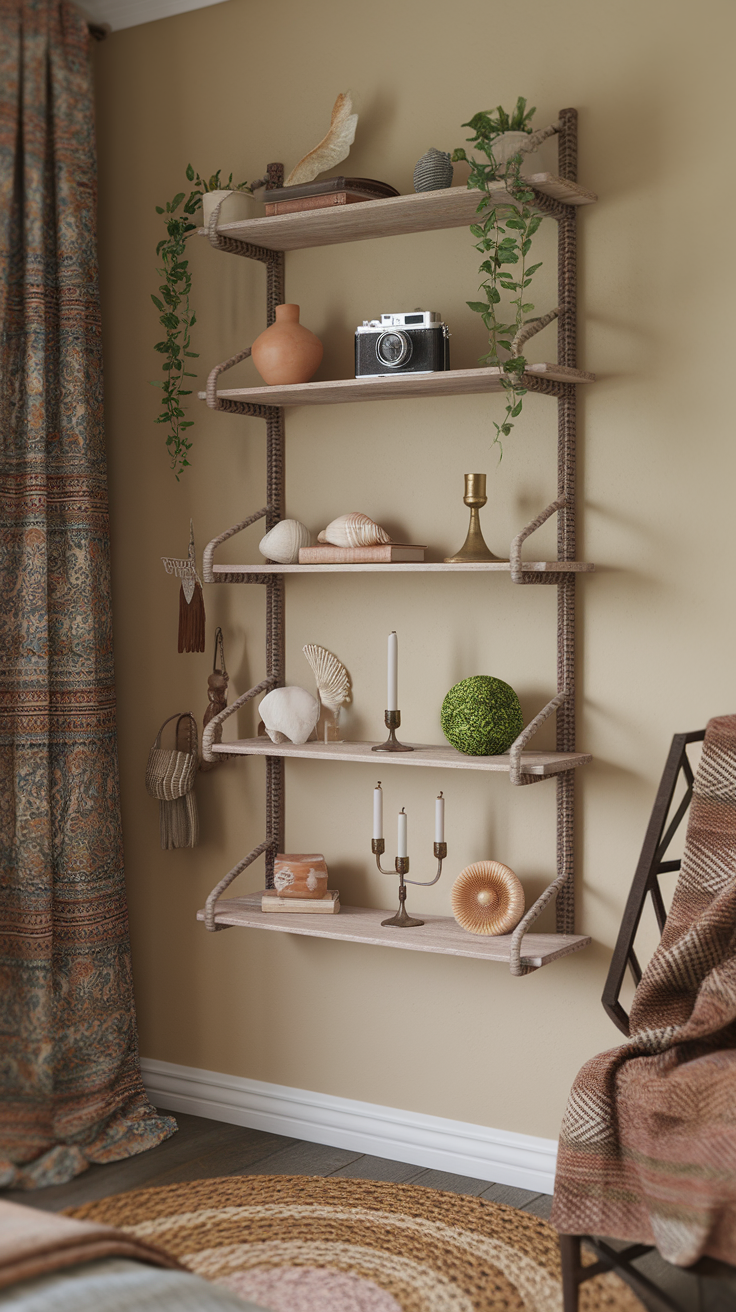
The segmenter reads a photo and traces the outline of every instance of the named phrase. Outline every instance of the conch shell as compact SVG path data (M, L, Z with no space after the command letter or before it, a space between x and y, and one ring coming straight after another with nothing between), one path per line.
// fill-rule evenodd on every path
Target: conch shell
M264 697L259 706L260 715L268 735L274 743L278 744L287 740L295 744L303 744L308 740L316 725L320 714L320 702L304 689L298 686L276 687Z
M298 562L300 548L311 545L311 532L302 522L291 519L286 519L278 522L259 542L259 551L268 560L284 564L293 564Z
M304 645L302 650L314 673L319 697L322 704L334 713L350 699L351 689L350 680L347 670L337 658L325 648L314 644Z
M390 543L390 536L377 524L366 515L359 512L350 512L335 519L318 535L318 541L336 546L347 547L369 546Z

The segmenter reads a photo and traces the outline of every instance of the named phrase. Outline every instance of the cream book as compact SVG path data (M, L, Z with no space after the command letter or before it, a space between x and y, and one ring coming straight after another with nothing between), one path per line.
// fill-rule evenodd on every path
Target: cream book
M261 912L276 913L295 913L338 914L340 910L339 895L338 890L329 890L323 898L287 898L279 897L274 890L269 889L263 891L261 902Z
M311 547L304 547L299 549L299 564L349 564L372 563L420 563L424 561L425 545L398 543L388 543L368 546L347 547L335 546L331 544L321 544Z

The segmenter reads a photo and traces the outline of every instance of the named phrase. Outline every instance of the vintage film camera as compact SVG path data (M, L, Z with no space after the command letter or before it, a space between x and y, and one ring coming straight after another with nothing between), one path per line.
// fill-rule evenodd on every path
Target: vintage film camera
M403 373L423 373L449 370L449 330L437 311L417 311L382 314L380 320L365 321L355 331L355 377L361 377Z

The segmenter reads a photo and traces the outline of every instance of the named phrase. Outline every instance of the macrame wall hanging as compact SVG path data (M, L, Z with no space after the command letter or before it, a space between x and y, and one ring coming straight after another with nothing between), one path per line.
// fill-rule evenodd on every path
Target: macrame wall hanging
M159 801L160 840L163 850L194 847L198 839L198 816L194 788L199 760L197 723L191 713L181 713L169 717L160 728L149 754L146 772L146 788L150 795ZM175 741L174 750L161 747L163 730L172 720L176 720Z
M180 578L178 652L200 652L205 650L205 613L202 584L197 572L193 528L193 523L190 519L190 538L187 559L162 557L166 572Z
M226 708L229 677L226 670L222 629L218 626L215 636L215 646L212 672L208 677L208 695L209 703L205 711L203 719L203 730L212 719ZM217 765L221 764L221 760L209 762L202 759L200 763L200 771L205 772L214 769ZM214 742L219 743L222 738L222 725L215 727Z

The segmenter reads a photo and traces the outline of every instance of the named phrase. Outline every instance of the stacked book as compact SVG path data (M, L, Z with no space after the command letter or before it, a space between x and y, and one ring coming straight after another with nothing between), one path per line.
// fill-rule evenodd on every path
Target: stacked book
M367 546L344 547L325 543L299 549L298 564L305 564L420 563L424 561L425 545L390 543Z
M351 178L342 176L314 182L262 192L266 217L315 209L324 209L399 195L398 191L389 185L373 179Z
M267 889L262 892L261 905L262 912L275 913L299 913L338 914L340 910L339 894L338 890L328 890L324 897L318 898L280 897L274 889Z

